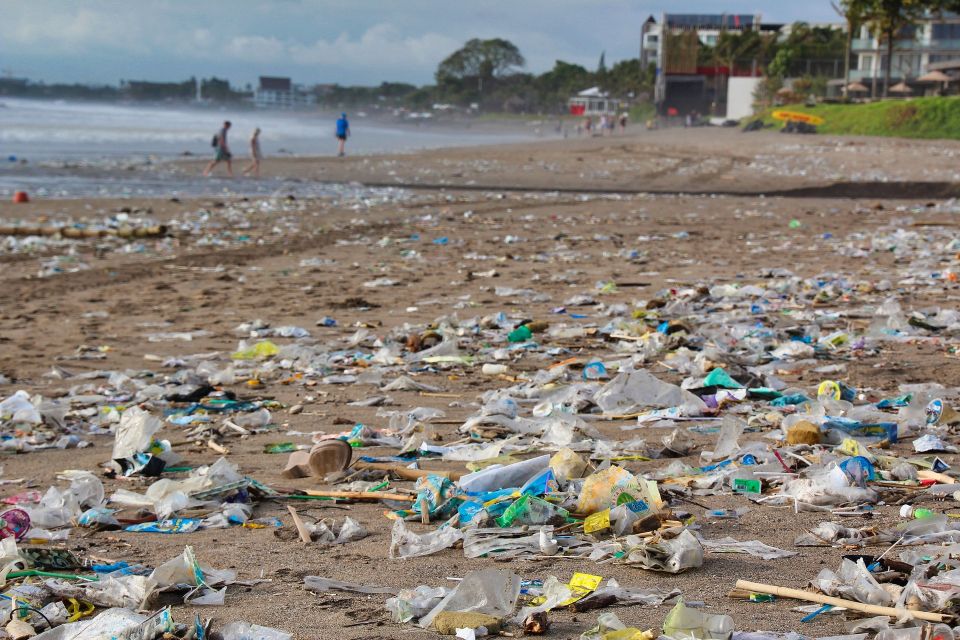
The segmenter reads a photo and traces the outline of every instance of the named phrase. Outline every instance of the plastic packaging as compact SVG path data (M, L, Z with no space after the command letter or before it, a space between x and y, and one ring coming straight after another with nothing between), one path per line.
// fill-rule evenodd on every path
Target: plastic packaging
M458 482L463 491L469 493L483 493L506 488L519 488L531 478L549 468L550 462L550 456L545 455L509 465L492 465L482 470L462 476Z
M686 607L681 599L667 615L663 624L663 634L678 640L692 638L703 640L729 640L732 636L735 627L733 619L726 615L711 615Z
M418 557L429 555L450 547L459 540L463 539L464 535L458 528L450 526L440 528L420 535L409 530L402 519L397 519L394 524L391 535L391 544L388 556L393 559Z
M551 457L549 461L549 465L558 481L564 482L571 479L580 478L586 468L587 464L578 454L569 448L564 447Z
M399 623L403 623L418 619L430 612L438 605L441 600L449 594L449 590L443 587L432 588L425 585L421 585L412 590L402 590L394 597L387 599L385 607L390 614L393 621Z
M908 518L921 519L930 518L936 515L932 510L924 508L918 508L911 505L902 505L899 513L902 518Z
M622 561L627 564L635 564L647 569L669 573L677 574L692 568L697 568L703 565L704 557L704 551L700 541L685 528L680 534L671 539L662 539L658 541L652 541L636 536L627 536L624 541L624 546L626 553Z
M261 626L250 623L237 621L227 624L220 632L223 640L293 640L293 635L283 631L271 628Z

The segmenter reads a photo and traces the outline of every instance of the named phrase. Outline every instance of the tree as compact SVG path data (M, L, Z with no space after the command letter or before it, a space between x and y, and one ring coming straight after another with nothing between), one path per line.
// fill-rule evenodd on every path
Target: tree
M883 97L887 97L891 81L892 67L892 60L897 37L906 29L914 25L921 16L928 10L937 10L949 3L938 0L863 0L864 17L870 26L873 33L886 45L887 53L884 69L884 76Z
M525 60L516 46L510 42L500 38L485 40L475 39L470 40L460 49L443 60L438 67L436 77L438 85L466 82L472 80L476 80L478 93L483 91L484 83L491 84L494 80L508 75L525 65Z
M603 51L600 57L597 69L597 74L603 74L607 72L607 68L605 60L605 51Z
M849 84L850 84L850 62L851 56L853 35L855 30L863 21L868 2L865 0L840 0L839 6L832 1L831 4L836 12L846 20L846 36L844 62L844 83L842 91L844 98L846 98Z

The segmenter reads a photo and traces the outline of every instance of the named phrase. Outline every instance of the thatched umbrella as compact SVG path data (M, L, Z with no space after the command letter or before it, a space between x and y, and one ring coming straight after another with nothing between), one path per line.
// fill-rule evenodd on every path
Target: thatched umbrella
M865 93L869 91L869 90L866 86L859 82L853 82L846 86L847 92L860 92Z
M904 94L904 95L913 93L913 89L908 86L905 82L900 82L889 89L890 93Z
M917 79L918 82L931 83L946 83L950 82L951 78L939 70L931 71Z

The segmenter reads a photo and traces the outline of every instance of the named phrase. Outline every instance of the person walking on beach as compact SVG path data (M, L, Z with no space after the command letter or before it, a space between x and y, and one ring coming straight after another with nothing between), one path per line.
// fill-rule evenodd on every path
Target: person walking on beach
M338 140L338 156L341 157L345 156L345 143L350 134L350 128L346 113L342 113L340 117L336 122L336 137Z
M209 176L212 171L221 161L226 162L228 173L231 178L233 177L232 164L232 155L229 150L227 135L231 125L231 121L225 121L222 127L214 138L213 145L216 149L215 159L208 164L203 173L204 176Z
M252 172L256 178L260 178L260 166L262 155L260 144L259 137L261 131L259 127L254 130L250 140L250 149L251 161L249 165L243 170L242 175L248 175Z

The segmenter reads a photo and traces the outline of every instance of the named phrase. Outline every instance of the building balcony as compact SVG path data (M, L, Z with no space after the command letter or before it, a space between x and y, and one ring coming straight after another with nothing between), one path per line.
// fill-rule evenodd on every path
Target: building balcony
M928 42L913 40L900 40L895 43L895 52L902 52L933 53L960 51L960 40L936 40ZM886 52L886 45L874 39L853 39L851 49L853 53Z

